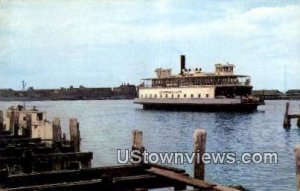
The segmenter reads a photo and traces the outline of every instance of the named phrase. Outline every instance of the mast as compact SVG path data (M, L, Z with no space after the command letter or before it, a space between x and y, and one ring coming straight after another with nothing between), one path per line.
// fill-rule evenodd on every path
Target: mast
M286 93L286 65L284 65L284 93Z
M27 83L23 80L22 81L22 91L25 92L26 91L26 87ZM24 99L23 104L24 110L25 108L25 101Z

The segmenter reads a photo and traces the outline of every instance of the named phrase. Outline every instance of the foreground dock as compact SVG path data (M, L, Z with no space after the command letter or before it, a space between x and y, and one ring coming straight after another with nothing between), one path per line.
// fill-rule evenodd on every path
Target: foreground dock
M30 111L24 110L20 107L17 109L11 108L5 117L1 116L0 141L0 189L10 191L57 190L109 190L113 191L140 190L146 190L156 188L165 188L170 187L176 190L187 190L189 185L196 190L237 191L238 189L232 188L209 182L204 179L205 171L205 167L203 163L197 163L194 160L194 177L190 177L184 170L166 166L141 162L123 165L103 167L91 167L91 161L94 153L89 152L80 152L80 137L79 124L76 119L70 119L70 141L66 140L66 136L62 134L60 124L58 118L51 122L42 117L44 113L35 109ZM195 152L205 151L206 135L206 130L196 130L194 136ZM133 133L133 141L132 150L143 152L145 149L143 143L143 132L136 130ZM34 129L40 129L39 133L34 134ZM34 116L39 116L37 120ZM45 130L49 133L44 134ZM49 139L49 136L55 138ZM54 131L49 131L49 128Z

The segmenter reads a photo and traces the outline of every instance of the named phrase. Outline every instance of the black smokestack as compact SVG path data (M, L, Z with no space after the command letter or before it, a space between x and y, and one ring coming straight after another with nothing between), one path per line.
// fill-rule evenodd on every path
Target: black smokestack
M183 74L183 70L185 70L185 55L181 55L180 59L181 63L180 72L181 76Z

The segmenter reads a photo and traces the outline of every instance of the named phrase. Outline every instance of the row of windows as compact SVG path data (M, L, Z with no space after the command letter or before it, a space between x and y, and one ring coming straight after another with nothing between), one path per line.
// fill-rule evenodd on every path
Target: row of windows
M176 95L178 96L174 96L174 94L168 95L170 94L159 94L159 98L169 98L170 95L170 98L181 98L181 95L179 94ZM158 98L157 94L141 94L140 97L143 98ZM190 98L197 98L195 97L201 98L201 94L198 94L198 95L194 97L194 94L190 94ZM183 94L183 98L187 98L187 94ZM205 98L209 98L209 94L204 95L207 97Z

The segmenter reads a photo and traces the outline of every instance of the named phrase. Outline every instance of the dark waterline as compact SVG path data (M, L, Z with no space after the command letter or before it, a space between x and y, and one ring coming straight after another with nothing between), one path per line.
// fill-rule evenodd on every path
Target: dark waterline
M226 184L240 184L251 190L285 190L287 191L296 189L295 163L293 150L295 145L299 143L300 131L296 126L296 122L292 121L292 130L286 131L282 126L284 109L286 101L267 101L265 106L260 106L257 112L251 113L212 113L190 112L146 111L142 110L140 106L132 104L132 100L105 100L101 101L53 101L31 102L25 103L29 107L35 105L41 110L48 111L48 119L52 120L55 117L60 117L63 127L63 131L68 133L68 119L72 117L77 117L80 123L82 142L82 151L94 151L93 166L104 166L117 164L117 149L131 149L131 131L138 128L144 132L144 142L145 146L149 152L192 152L193 148L193 131L198 128L206 129L208 134L207 143L207 152L234 152L238 155L244 152L277 152L279 157L278 164L210 164L206 165L206 179L215 182ZM3 110L12 105L23 104L19 102L0 102L0 108ZM291 101L291 111L299 113L299 107L300 101ZM192 164L185 164L183 165L175 165L192 173Z

